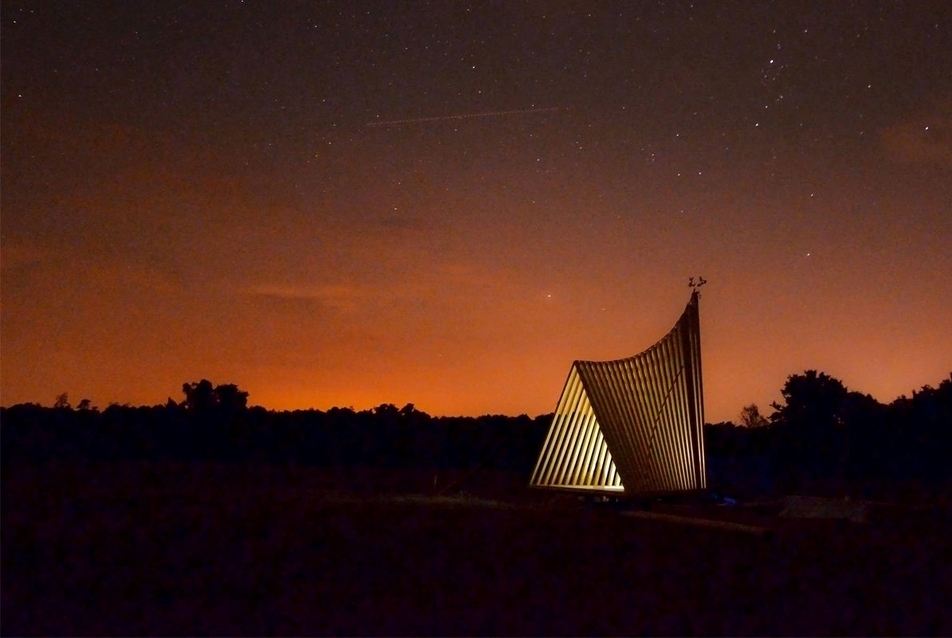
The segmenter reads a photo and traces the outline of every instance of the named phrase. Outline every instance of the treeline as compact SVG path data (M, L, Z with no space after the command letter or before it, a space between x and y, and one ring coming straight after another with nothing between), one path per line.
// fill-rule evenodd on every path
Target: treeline
M247 407L247 394L233 385L212 386L207 380L183 385L185 399L178 403L171 399L164 405L135 407L113 404L101 411L84 402L75 410L63 394L52 408L27 403L0 409L2 462L20 461L40 463L52 460L114 461L119 460L290 463L323 467L338 466L414 467L470 469L482 466L508 470L522 470L531 466L544 438L549 418L521 416L432 417L409 404L401 408L387 403L362 412L347 408L320 410L271 411L261 407Z
M772 412L768 417L761 416L756 405L746 406L741 414L741 426L731 422L706 425L705 431L706 453L713 457L741 457L765 459L773 476L782 483L795 484L804 479L840 479L849 481L914 479L935 482L952 480L952 374L935 388L927 386L885 405L869 395L849 390L840 380L821 372L809 370L789 377L781 391L783 402L771 404Z
M153 460L282 463L322 466L424 467L465 469L482 467L522 472L529 476L552 416L433 417L408 405L401 408L387 403L362 412L347 408L277 412L247 405L248 395L233 385L217 385L204 381L183 384L184 400L148 407L112 405L101 411L84 400L74 409L63 394L52 408L27 403L0 409L0 454L5 465L13 461L40 463L51 460ZM884 405L867 395L848 390L840 380L812 370L790 376L781 391L783 402L773 404L771 414L763 417L755 405L744 407L739 424L730 422L705 425L706 455L711 459L757 459L780 482L795 483L800 479L891 480L912 478L930 481L952 480L952 374L935 388L928 386Z

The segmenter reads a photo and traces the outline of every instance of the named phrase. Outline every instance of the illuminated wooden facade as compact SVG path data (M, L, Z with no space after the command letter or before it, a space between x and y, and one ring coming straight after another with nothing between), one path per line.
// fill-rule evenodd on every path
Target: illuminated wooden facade
M703 437L703 413L698 294L695 290L682 315L672 330L652 347L630 358L604 362L574 361L530 481L530 486L605 493L643 494L704 489L706 485Z

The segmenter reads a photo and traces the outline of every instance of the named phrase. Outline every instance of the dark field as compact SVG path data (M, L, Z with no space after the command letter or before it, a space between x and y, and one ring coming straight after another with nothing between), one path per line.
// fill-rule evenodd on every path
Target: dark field
M519 491L520 477L504 476L481 484L482 496L432 500L369 493L376 484L432 490L432 475L272 470L140 466L90 470L4 468L2 523L2 630L4 634L97 635L506 634L857 634L952 635L952 529L947 508L880 508L871 523L778 519L773 511L707 506L667 506L663 511L733 520L775 529L773 537L631 518L611 510ZM511 487L514 498L500 502Z

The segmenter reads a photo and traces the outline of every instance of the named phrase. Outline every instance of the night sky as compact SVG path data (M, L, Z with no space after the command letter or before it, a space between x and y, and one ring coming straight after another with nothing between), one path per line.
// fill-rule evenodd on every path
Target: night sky
M152 404L181 399L181 383L206 378L249 390L251 403L277 409L411 403L432 414L541 413L553 410L573 360L625 358L650 346L672 327L689 299L688 276L704 275L701 320L707 421L736 419L742 406L755 401L768 412L787 376L813 367L885 402L948 377L952 365L952 2L925 2L394 2L6 2L2 11L2 305L2 405L33 401L49 405L64 390L74 402Z

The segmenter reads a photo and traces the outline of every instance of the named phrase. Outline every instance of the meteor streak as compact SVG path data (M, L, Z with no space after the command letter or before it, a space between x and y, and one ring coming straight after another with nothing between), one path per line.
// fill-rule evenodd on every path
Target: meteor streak
M414 118L394 120L367 122L367 126L373 127L392 126L404 124L466 119L496 117L524 114L551 112L560 111L561 107L548 107L544 108L537 108L479 112L474 113Z

